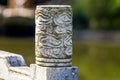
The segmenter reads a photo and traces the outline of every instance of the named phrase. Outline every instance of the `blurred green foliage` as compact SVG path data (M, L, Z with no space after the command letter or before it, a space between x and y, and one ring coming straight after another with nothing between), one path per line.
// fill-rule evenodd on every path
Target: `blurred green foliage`
M120 14L119 16L120 12L120 0L76 0L74 7L73 5L74 9L74 18L84 17L85 20L86 18L86 21L89 21L84 24L88 24L86 23L90 24L88 26L89 29L94 30L120 30ZM82 27L77 25L79 25L82 23L78 20L79 21L75 21L75 27L81 28ZM83 28L84 26L84 25L82 26Z

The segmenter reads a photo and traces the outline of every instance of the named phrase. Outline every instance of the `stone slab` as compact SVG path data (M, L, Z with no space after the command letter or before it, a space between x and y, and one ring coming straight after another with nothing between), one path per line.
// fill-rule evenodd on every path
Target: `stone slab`
M21 80L23 79L19 79L23 77L20 76L24 76L24 79L26 80L30 80L30 79L26 79L26 75L28 78L30 78L30 75L27 74L29 73L28 70L29 70L27 66L26 65L24 58L20 55L19 54L15 54L13 53L0 50L0 80L2 79L5 80ZM16 79L12 78L15 77L16 77ZM26 69L27 67L27 71ZM18 78L19 76L20 78Z
M35 65L36 66L36 70L35 74L36 76L35 75L35 80L78 80L78 68L76 67L43 67Z

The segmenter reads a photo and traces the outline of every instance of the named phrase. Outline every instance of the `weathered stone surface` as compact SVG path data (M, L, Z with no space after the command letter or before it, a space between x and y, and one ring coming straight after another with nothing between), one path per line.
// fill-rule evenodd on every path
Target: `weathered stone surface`
M32 79L31 76L30 72L30 68L26 66L26 64L22 56L17 54L12 53L4 51L1 51L0 49L0 65L1 63L0 68L0 78L4 80L31 80Z
M78 80L78 72L76 71L78 71L76 67L43 67L35 65L36 67L35 80Z
M4 51L1 51L0 49L0 58L2 58L6 60L10 67L11 65L11 67L14 66L26 66L26 65L25 61L21 55L16 54Z
M30 64L30 69L31 79L34 80L35 80L36 74L36 64Z
M30 72L30 68L28 67L10 67L9 70L9 80L32 80Z
M40 65L41 66L71 66L72 47L72 11L71 6L67 5L38 5L36 9L35 18L36 25L35 42L35 48L36 60L36 64Z

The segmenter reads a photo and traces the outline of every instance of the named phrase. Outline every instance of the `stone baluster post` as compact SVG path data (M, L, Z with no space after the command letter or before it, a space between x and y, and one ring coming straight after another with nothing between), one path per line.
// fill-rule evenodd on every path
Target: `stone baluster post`
M35 80L77 80L78 76L77 69L76 67L72 67L72 31L72 10L71 6L67 5L39 5L36 7L35 16L36 29L35 34L35 47L36 63Z

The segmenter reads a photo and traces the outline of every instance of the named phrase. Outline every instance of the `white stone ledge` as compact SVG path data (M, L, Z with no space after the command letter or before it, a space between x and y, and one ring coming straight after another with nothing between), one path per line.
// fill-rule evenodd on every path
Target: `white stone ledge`
M28 76L30 76L30 67L10 67L9 70L13 72L14 72Z
M30 67L27 67L24 59L21 55L16 54L4 51L1 51L0 49L0 77L1 79L0 80L31 80L32 78L31 79Z

